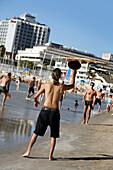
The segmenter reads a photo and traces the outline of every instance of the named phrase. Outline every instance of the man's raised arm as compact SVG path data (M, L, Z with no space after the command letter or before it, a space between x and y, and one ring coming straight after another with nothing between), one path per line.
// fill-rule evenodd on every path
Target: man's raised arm
M67 90L69 90L73 88L75 83L75 79L76 71L74 68L72 75L72 77L71 84L69 85L65 85L64 83L64 91Z

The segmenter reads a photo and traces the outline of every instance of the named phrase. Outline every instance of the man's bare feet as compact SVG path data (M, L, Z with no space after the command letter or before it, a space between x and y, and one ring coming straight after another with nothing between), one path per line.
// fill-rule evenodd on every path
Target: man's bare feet
M86 125L88 125L88 122L86 122Z
M21 156L23 157L29 157L30 153L28 152L24 152L26 153Z
M83 121L82 124L85 124L85 121Z

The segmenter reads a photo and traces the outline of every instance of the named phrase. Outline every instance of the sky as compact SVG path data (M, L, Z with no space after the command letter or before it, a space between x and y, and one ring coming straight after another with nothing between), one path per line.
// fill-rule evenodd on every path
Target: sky
M95 55L96 56L101 58L103 53L112 53L113 55L113 0L0 0L0 21L5 19L7 18L20 17L20 15L25 13L26 12L35 16L36 17L36 21L46 25L50 27L51 30L50 35L49 42L57 43L67 47L68 48L75 48L80 51L86 51Z

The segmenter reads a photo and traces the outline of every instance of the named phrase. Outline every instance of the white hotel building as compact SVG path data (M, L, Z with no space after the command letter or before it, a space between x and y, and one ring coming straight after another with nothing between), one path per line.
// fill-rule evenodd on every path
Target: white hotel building
M35 17L26 13L22 15L21 14L20 18L15 18L17 17L10 19L2 20L0 23L0 45L4 45L6 49L6 57L10 60L15 60L15 54L16 54L18 50L23 50L26 48L31 48L34 46L39 45L43 45L48 42L50 33L50 28L44 24L41 24L35 21Z

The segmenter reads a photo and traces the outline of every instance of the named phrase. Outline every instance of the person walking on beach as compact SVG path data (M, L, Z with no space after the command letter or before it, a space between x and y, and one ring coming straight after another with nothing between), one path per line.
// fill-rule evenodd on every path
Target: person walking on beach
M34 95L34 91L35 81L35 77L33 77L33 79L29 82L28 89L28 93L26 99L28 99L32 96ZM30 96L31 91L32 93Z
M3 77L1 80L0 85L0 93L3 92L4 94L3 98L2 105L5 105L6 98L9 91L9 89L11 81L11 73L8 73L8 75Z
M40 93L39 100L40 105L41 104L43 100L45 93L44 91L41 95ZM43 85L41 78L37 85L37 91L39 91L41 87L42 83Z
M65 90L68 90L74 87L76 71L75 68L73 71L71 84L69 85L61 84L59 83L59 79L61 76L61 70L58 68L57 68L53 70L52 75L52 81L47 83L42 84L40 90L35 94L34 99L34 103L35 107L37 107L39 103L37 100L38 96L45 91L45 100L44 105L38 117L35 130L32 136L27 150L24 155L21 156L26 157L28 157L30 154L31 149L34 143L35 143L38 136L44 136L46 130L49 124L50 127L51 135L50 149L49 160L54 160L53 155L56 143L56 138L59 138L59 134L60 116L58 107L59 101L62 95Z
M16 90L18 91L21 83L21 79L22 78L18 77L15 82L17 87Z
M95 106L98 102L99 103L98 112L100 112L101 104L101 100L103 96L102 91L102 89L100 89L97 93L95 104Z
M93 109L96 98L97 93L96 92L93 88L94 87L94 83L92 81L90 84L90 89L86 89L85 93L83 97L82 104L84 102L85 96L86 98L84 107L83 116L83 120L82 124L85 124L86 123L87 125L90 118L91 110ZM86 119L86 114L88 108L87 122ZM93 99L94 97L94 101Z
M108 101L107 104L107 112L105 113L109 113L111 109L113 103L112 99L112 95L109 95Z

